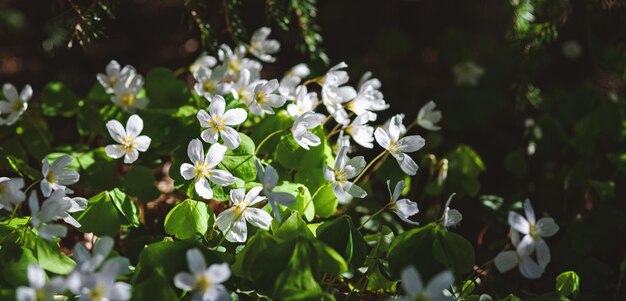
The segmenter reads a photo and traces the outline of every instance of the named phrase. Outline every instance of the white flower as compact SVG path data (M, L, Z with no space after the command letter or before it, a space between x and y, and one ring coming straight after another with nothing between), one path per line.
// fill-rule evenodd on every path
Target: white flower
M213 95L220 94L224 94L230 90L230 84L228 83L222 82L222 77L223 78L226 71L226 67L221 66L215 69L211 69L203 67L199 68L196 73L195 71L193 74L196 81L194 85L194 89L198 95L202 96L210 100Z
M446 290L450 288L454 279L451 271L444 271L434 276L425 287L420 275L414 266L408 266L401 271L401 284L404 290L408 295L400 300L426 300L433 301L454 300L452 297L446 296L442 293Z
M25 112L28 107L28 102L32 96L33 92L32 87L29 85L24 86L24 87L19 95L17 90L14 85L8 83L4 84L2 88L4 96L7 100L0 100L0 114L8 114L7 119L0 118L0 125L11 125L16 122L19 117Z
M56 159L50 166L48 159L44 158L42 161L42 171L43 179L41 180L40 187L44 196L46 197L50 196L51 192L57 190L65 190L67 185L71 185L77 183L79 180L80 176L78 172L74 170L66 169L66 167L73 159L68 155L64 155Z
M313 92L308 93L306 86L302 85L296 88L295 93L295 98L294 103L292 103L287 106L287 110L290 115L295 118L307 112L311 111L315 111L318 102L317 93Z
M232 274L227 263L217 264L213 264L207 268L205 259L199 249L195 248L187 251L186 256L190 273L186 272L180 272L175 275L174 279L174 283L177 288L187 291L195 291L191 300L213 301L224 300L231 300L228 292L222 283L229 279Z
M195 75L199 70L203 68L207 69L211 69L217 64L217 60L215 57L204 54L200 55L190 66L189 69L191 73Z
M435 111L436 104L431 100L422 107L419 112L417 118L417 124L425 129L433 131L437 131L441 129L441 127L435 124L442 120L442 116L441 111Z
M197 114L197 118L202 128L208 128L201 133L201 137L205 142L213 144L218 142L219 137L221 134L225 146L231 149L235 149L241 144L241 139L237 131L230 126L242 124L247 118L247 112L243 109L239 108L231 109L225 112L226 103L223 97L219 95L215 95L208 108L208 113L204 110L200 110Z
M452 69L454 77L455 84L461 86L477 86L479 79L486 73L482 67L471 61L466 61L456 64Z
M146 97L138 97L139 92L142 90L144 80L142 76L138 74L132 74L123 81L118 81L114 86L113 96L111 96L111 101L122 109L127 112L133 112L137 109L145 109L149 101Z
M344 62L342 62L330 68L324 76L322 82L322 87L329 86L334 86L336 87L344 84L348 82L349 78L348 73L343 70L349 66Z
M205 156L202 142L198 139L194 139L189 142L187 154L193 164L185 163L181 165L180 170L181 174L185 180L196 179L195 186L195 191L202 197L206 199L212 199L213 192L209 183L212 182L220 186L226 186L231 185L237 180L229 171L214 169L223 159L227 148L217 142L211 146Z
M517 248L518 253L528 255L532 254L536 249L537 253L537 260L540 266L545 267L550 261L550 251L548 246L543 238L555 235L558 231L559 227L552 218L544 217L536 221L534 211L528 198L523 205L526 217L526 218L515 212L509 212L508 219L509 225L516 231L524 235Z
M355 89L349 86L345 86L339 87L331 85L326 85L322 87L321 95L322 93L322 101L328 111L333 117L337 123L341 124L346 125L350 122L347 111L344 107L344 103L348 102L356 97L357 93Z
M562 45L562 49L561 49L563 54L567 59L574 60L578 59L582 53L582 49L583 50L581 45L578 41L574 40L567 40L569 41L565 41Z
M39 206L39 202L35 191L31 192L28 202L31 212L31 224L38 232L41 237L47 240L51 240L56 237L65 237L67 233L67 229L65 226L57 224L46 224L49 222L71 217L67 212L71 207L71 204L68 200L64 199L65 195L63 190L58 190L53 192L51 196L43 202L41 209Z
M70 279L75 283L71 283L68 277L68 287L73 288L78 286L78 291L74 292L80 295L80 300L103 301L122 301L129 300L131 296L131 287L128 283L122 282L115 282L120 272L128 269L122 265L122 262L129 262L126 260L121 260L111 259L104 263L103 267L96 273L80 273Z
M368 114L364 114L356 117L352 122L352 123L345 128L345 132L348 134L360 145L367 148L373 148L374 134L374 128L366 124L370 121Z
M395 119L392 117L399 116L403 119L405 118L405 114L403 113L399 113L401 114L397 114L385 121L385 122L382 126L383 129L388 132L391 122ZM407 128L403 125L405 124L400 124L399 128L399 132L400 136L404 136L406 134L407 130Z
M340 202L345 203L349 202L354 197L359 198L363 198L367 196L367 193L360 187L348 180L356 177L364 170L366 163L363 156L358 156L350 159L347 155L347 148L341 147L338 153L335 161L334 168L331 168L325 165L324 174L326 180L331 181L333 192Z
M115 120L111 120L107 122L106 126L111 136L118 144L107 145L105 148L106 154L110 157L116 159L120 158L124 155L124 163L131 164L137 160L140 152L146 152L151 143L151 138L145 135L139 135L143 129L143 120L137 115L131 115L127 121L125 130L119 121Z
M238 99L248 106L251 104L252 100L253 92L254 88L258 82L256 78L255 79L251 78L251 75L248 69L243 69L240 73L238 79L234 82L230 84L230 90L234 98Z
M18 204L24 201L26 197L25 193L21 190L24 186L24 180L21 178L16 178L0 177L0 209L13 210L13 206Z
M94 245L90 253L83 244L80 243L75 245L73 249L73 256L77 263L75 270L84 273L88 273L95 272L105 260L113 248L114 244L114 240L110 237L105 236L97 240Z
M411 157L406 154L407 153L418 151L420 149L425 145L425 141L420 135L407 136L400 139L400 128L402 124L402 117L399 115L392 117L388 130L377 128L374 134L375 138L379 145L388 150L397 161L404 172L408 175L412 176L416 174L418 169L418 166Z
M219 214L216 220L217 225L224 235L227 240L231 242L245 242L247 238L247 222L263 230L268 230L270 226L272 219L271 215L262 209L250 207L263 201L265 197L258 196L264 187L258 186L250 189L246 195L245 188L231 189L230 196L233 206Z
M245 46L241 45L236 47L234 51L226 44L222 44L218 52L218 56L220 60L226 68L226 73L224 78L224 82L229 82L236 81L240 73L244 69L248 69L253 77L257 78L262 68L261 64L257 61L245 58L246 52Z
M270 205L275 218L281 223L281 216L277 204L284 206L291 206L295 203L296 199L292 194L284 192L274 192L272 191L277 184L279 179L278 174L274 168L270 165L266 165L265 170L258 159L256 163L257 174L260 181L263 186L263 193L267 198Z
M122 68L119 63L115 60L111 60L107 65L105 71L107 73L98 73L96 77L107 93L114 93L114 88L117 83L120 82L126 81L129 77L134 75L136 71L133 66L127 65Z
M341 147L346 147L347 151L347 153L350 153L352 148L351 145L350 140L350 136L348 135L344 135L344 131L342 129L339 133L336 143L336 150L334 147L333 151L336 153L340 150Z
M371 121L376 121L376 115L373 111L380 111L388 109L390 107L386 102L382 93L378 90L382 84L376 79L369 79L371 73L367 72L361 80L358 93L356 95L350 102L345 105L346 109L350 110L360 116L363 114L368 114Z
M267 38L271 32L271 29L267 27L261 27L253 33L250 44L248 49L251 54L255 56L259 59L264 62L274 62L276 59L270 55L278 52L280 47L280 43L276 40L268 40Z
M284 75L280 82L279 89L279 93L284 96L288 99L295 99L296 88L303 78L307 77L310 73L310 69L308 68L306 64L302 63L293 67L288 71Z
M65 288L64 281L61 277L55 277L46 283L46 275L43 269L36 264L30 264L27 269L27 276L29 283L29 287L21 286L16 289L16 301L50 301L55 300L55 294L62 293Z
M259 83L254 87L253 92L252 98L249 105L249 109L252 114L262 116L267 113L268 114L274 114L273 108L277 108L283 106L287 100L284 96L274 93L278 88L279 85L277 79L273 79L265 83Z
M296 118L292 127L292 134L294 139L298 145L307 150L309 150L309 146L316 146L321 144L321 141L319 137L308 130L313 129L320 125L324 121L325 117L324 115L317 113L310 112L306 112Z
M536 262L531 258L529 253L523 253L518 249L519 243L519 233L513 229L511 232L511 240L513 245L516 249L514 250L502 251L495 257L494 261L495 265L499 272L504 273L512 269L517 266L522 276L528 279L537 279L541 277L545 268Z
M402 192L406 186L403 180L398 181L393 191L391 190L390 181L391 180L387 180L387 184L390 195L391 210L403 221L414 225L419 225L419 223L414 221L410 220L410 217L415 215L419 213L418 204L406 198L400 199L399 198Z
M443 216L442 217L442 222L443 226L447 228L456 226L462 219L462 215L458 210L454 209L450 209L450 207L449 207L453 197L455 196L455 192L451 194L446 203Z

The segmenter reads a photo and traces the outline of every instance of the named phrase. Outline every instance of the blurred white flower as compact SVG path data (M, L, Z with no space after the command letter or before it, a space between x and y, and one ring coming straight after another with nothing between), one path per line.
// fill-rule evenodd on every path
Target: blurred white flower
M18 92L14 85L7 83L2 86L3 93L6 100L0 100L0 114L8 114L7 119L0 118L0 125L10 125L14 124L23 113L27 110L28 106L28 102L32 96L33 92L31 85L25 85L20 94Z
M281 216L277 204L284 206L291 206L295 204L296 198L292 194L284 192L274 192L272 191L277 184L279 179L278 174L274 168L270 165L266 165L265 170L258 159L256 162L257 175L262 185L264 194L267 198L270 205L275 218L281 223Z
M114 88L117 83L126 81L129 77L133 76L136 72L135 68L131 65L127 65L122 68L119 63L115 60L111 60L107 65L105 69L105 73L98 73L96 77L99 82L103 87L107 93L114 93Z
M230 192L231 201L234 206L221 212L216 220L216 224L228 241L233 242L245 242L247 238L247 222L263 230L268 230L272 221L271 215L262 209L250 207L259 203L266 198L258 195L264 188L260 186L251 188L246 195L245 188L232 189Z
M65 289L64 280L60 277L55 277L46 283L46 275L43 269L36 264L30 264L27 268L27 277L29 282L29 286L21 286L16 289L16 301L50 301L55 300L55 295L62 293Z
M325 117L324 115L317 113L310 112L306 112L298 117L297 116L293 124L291 131L294 139L298 145L307 150L312 146L316 146L321 144L320 138L309 130L317 127L324 121Z
M66 185L71 185L76 183L79 181L80 177L79 173L74 170L66 169L66 166L72 161L72 157L68 155L64 155L56 159L50 166L48 159L44 158L42 161L42 171L43 179L41 180L40 187L44 196L46 197L50 196L51 192L57 190L67 190Z
M227 148L217 142L211 146L205 156L202 142L198 139L192 139L188 145L187 153L193 165L188 163L183 163L180 168L180 173L185 180L196 179L195 186L195 191L202 197L210 200L213 196L213 192L211 188L210 181L222 187L231 185L237 180L229 171L214 169L223 159Z
M412 176L416 174L418 169L418 165L415 162L407 153L415 152L422 148L425 144L425 140L421 136L417 135L407 136L400 139L400 128L402 125L402 116L398 115L392 117L388 130L377 128L374 134L375 138L379 145L388 150L393 157L397 160L401 169L408 175Z
M284 75L280 82L279 89L279 93L288 99L294 99L296 96L296 87L299 85L303 78L307 77L310 73L310 69L308 68L306 64L302 63L293 67L288 71Z
M259 83L258 79L252 79L250 73L247 69L243 69L240 73L238 79L234 82L230 84L230 89L232 94L234 98L241 100L245 105L249 106L252 100L253 92L255 85Z
M31 211L31 217L30 222L33 228L37 229L40 236L47 240L51 240L57 237L65 237L67 233L67 229L64 225L54 224L47 224L50 222L62 219L69 218L73 219L67 212L72 206L69 200L65 199L65 195L63 190L55 190L49 198L45 200L40 208L38 199L35 191L31 192L28 201L29 207ZM74 220L79 226L78 222Z
M151 143L151 138L145 135L139 135L143 129L143 120L137 115L131 115L128 120L125 129L119 121L113 120L108 121L106 125L108 131L113 139L120 144L107 145L105 148L106 154L110 157L116 159L120 158L124 155L124 163L131 164L137 160L140 152L146 152Z
M476 86L480 78L485 74L485 70L477 64L471 61L467 61L456 64L452 69L455 84L461 86Z
M114 87L113 95L111 97L111 101L125 111L131 113L138 109L145 109L145 108L149 102L148 98L144 97L139 97L138 95L143 88L144 80L142 76L138 74L132 74L123 81L117 81Z
M403 180L398 181L392 192L389 179L387 181L387 185L390 195L390 210L396 214L400 219L407 223L415 225L419 225L419 223L414 221L410 220L410 217L415 215L419 213L418 204L406 198L400 199L399 198L406 186Z
M317 93L313 92L308 93L306 86L302 85L296 88L295 92L295 96L294 103L292 103L287 106L287 110L290 115L295 118L305 113L310 111L314 112L317 106L318 98Z
M127 267L122 266L120 262L127 262L127 260L123 261L113 260L108 260L98 272L81 274L79 277L75 277L70 280L78 282L76 283L68 283L68 287L79 287L78 291L73 292L78 294L81 301L85 300L96 301L125 301L130 299L131 295L131 288L130 284L123 282L116 282L116 280L121 271L127 270Z
M206 142L212 144L218 142L220 134L224 142L224 145L230 149L235 149L241 144L241 139L238 132L230 126L242 124L247 118L247 113L244 109L236 108L225 111L226 103L224 98L219 95L215 95L208 107L208 113L204 110L201 109L197 114L197 119L199 120L201 128L208 128L201 133L201 138Z
M207 268L204 257L199 249L194 248L186 251L186 255L189 271L192 273L184 272L180 272L175 275L174 279L174 283L177 288L187 291L194 291L192 300L212 301L231 300L228 292L222 283L226 281L230 278L231 272L227 263L213 264Z
M515 212L509 212L508 218L508 222L512 229L524 235L524 236L517 246L517 253L529 255L536 251L537 253L537 260L540 266L545 267L550 261L550 251L548 246L543 238L550 237L558 233L559 227L552 218L544 217L536 221L535 214L530 202L527 198L523 205L526 218Z
M325 179L332 182L332 188L335 195L341 203L347 203L354 197L359 198L363 198L367 196L367 193L360 187L349 180L358 176L362 172L366 165L363 155L352 158L347 157L347 147L341 147L335 161L334 168L331 168L325 165L324 172Z
M13 210L13 206L18 204L22 202L26 199L26 195L22 190L24 187L24 180L21 178L16 178L0 177L0 209L5 209L9 211Z
M418 271L414 266L408 266L401 271L401 284L407 296L399 299L400 300L426 300L433 301L454 300L452 297L444 295L444 291L450 288L454 280L452 272L448 271L444 271L434 276L426 286L424 284Z
M519 233L513 229L511 232L511 240L515 250L502 251L494 258L494 264L500 273L505 273L517 266L522 276L528 279L537 279L541 277L545 268L540 265L531 258L529 253L522 252L518 249L519 243Z
M198 95L203 96L211 102L212 96L224 94L230 90L230 83L226 83L222 81L223 78L226 71L226 67L221 66L220 67L213 69L202 67L195 72L193 74L196 81L194 85L194 89Z
M260 60L264 62L274 62L276 59L271 55L278 52L280 48L280 44L277 40L267 39L270 33L271 33L271 29L267 27L261 27L253 33L250 44L248 48L249 52Z
M212 69L216 66L217 62L217 58L208 55L203 53L202 55L201 55L190 65L189 70L194 76L195 78L195 75L199 70L204 68L207 69Z
M419 112L417 118L417 124L425 129L433 131L437 131L442 128L436 124L441 121L442 117L441 111L435 111L436 104L431 100L422 107Z
M565 57L566 58L572 60L577 60L581 55L583 50L581 45L578 41L574 40L568 40L563 43L561 48L562 52Z
M374 128L366 124L370 121L368 114L364 114L356 117L349 125L344 128L345 133L352 137L356 143L366 148L373 148L374 134Z
M249 70L253 78L258 78L262 65L257 61L251 59L245 58L246 52L245 46L241 45L232 50L227 44L222 44L218 52L219 59L226 68L225 76L223 80L225 82L232 82L236 81L240 73L244 69Z

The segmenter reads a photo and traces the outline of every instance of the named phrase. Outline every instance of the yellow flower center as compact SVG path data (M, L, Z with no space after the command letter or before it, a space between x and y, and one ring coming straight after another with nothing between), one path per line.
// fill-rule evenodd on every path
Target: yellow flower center
M108 81L107 85L109 86L107 87L113 88L113 87L117 82L119 78L116 76L111 76Z
M128 136L121 139L122 141L121 146L123 151L128 152L132 152L132 150L136 147L136 143L132 137L130 136Z
M353 100L349 102L345 105L345 108L351 111L354 111L356 107L355 105L355 101Z
M202 90L205 92L209 93L213 93L215 92L216 84L214 80L205 80L202 84Z
M135 105L136 101L136 96L132 93L124 93L121 97L121 104L126 107L131 107Z
M243 200L233 208L233 211L239 216L243 214L247 208L249 204L249 201L247 200Z
M268 95L265 92L261 91L260 91L255 94L255 99L258 104L263 105L269 100L269 99Z
M250 99L251 94L250 91L244 88L240 88L237 92L238 92L239 98L241 100L247 103Z
M422 294L415 296L414 301L427 301L431 300L430 296Z
M106 292L105 288L102 284L98 284L94 289L89 292L89 296L91 300L96 301L103 300L105 297L106 299Z
M25 102L19 98L12 103L12 111L17 112L21 111L23 109Z
M194 286L198 291L203 292L204 292L212 286L212 284L210 280L206 275L202 274L203 275L198 276L194 284Z
M390 152L395 154L399 154L397 143L397 141L391 139L389 149Z
M240 60L236 60L232 59L228 61L228 68L232 71L236 73L237 73L240 71L241 65L239 61Z
M200 178L207 177L211 174L211 170L208 164L207 164L203 162L199 162L195 164L194 172L195 176Z
M50 183L54 183L56 179L56 178L53 171L51 170L47 173L46 177L46 181Z
M215 132L223 131L225 127L225 123L224 122L221 118L217 117L212 118L214 119L209 120L209 124L212 131Z
M45 290L41 289L37 289L35 293L35 301L45 301L49 300L49 299L46 294Z
M538 235L539 230L534 224L530 224L529 227L529 235L533 238L531 239L535 240L535 241L540 239L539 233Z

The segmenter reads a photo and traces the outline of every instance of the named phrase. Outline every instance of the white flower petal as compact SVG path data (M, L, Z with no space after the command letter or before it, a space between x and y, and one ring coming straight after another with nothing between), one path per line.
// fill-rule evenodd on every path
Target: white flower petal
M529 199L526 199L524 203L523 202L523 207L526 217L527 220L529 224L533 224L533 226L536 222L535 214Z
M204 151L202 143L198 138L194 139L189 142L187 152L188 156L193 164L195 164L199 162L204 162Z
M519 214L515 212L509 212L508 218L508 222L511 227L517 231L523 234L528 234L530 225L526 219L522 216Z
M194 186L195 190L198 194L199 195L205 199L211 199L213 196L213 192L210 186L210 183L204 178L198 178Z
M227 151L227 147L224 146L218 143L211 145L207 154L204 161L211 169L217 165L223 160L225 152Z
M272 218L270 214L265 211L261 209L255 208L247 208L244 214L246 221L255 226L259 228L264 230L268 230L271 224Z
M234 184L237 179L237 178L233 176L230 172L223 170L212 170L210 175L208 177L209 180L214 183L222 187L227 186Z
M545 241L545 240L540 239L542 240L537 241L536 246L536 254L538 263L541 267L545 268L551 260L551 256L549 247Z
M535 226L536 226L537 230L537 234L541 236L542 237L550 237L554 235L559 231L559 227L555 222L553 218L545 217L539 220Z
M208 276L212 283L220 284L224 282L230 278L231 274L231 272L228 264L226 263L223 263L219 264L214 264L210 266L206 272L207 276Z
M418 165L415 162L409 155L402 153L398 156L394 156L403 172L404 172L408 175L412 176L416 175L418 169Z
M239 108L235 108L235 109L228 110L228 111L224 113L222 119L225 125L231 125L229 126L238 125L244 122L247 118L247 112L243 109Z
M108 292L108 299L110 300L114 300L125 301L130 299L131 295L131 288L130 284L123 282L117 282L112 285Z
M151 143L151 138L147 137L149 136L142 135L135 138L134 142L136 143L135 147L138 151L143 152L147 151Z
M124 157L124 163L127 164L131 164L137 160L139 155L139 154L138 150L133 148L131 151L127 152L126 153Z
M107 145L105 148L106 155L114 159L116 159L120 158L125 155L126 152L123 150L121 145Z
M189 180L195 177L195 167L192 165L188 163L183 163L180 167L180 171L181 175L185 180Z
M135 115L130 116L127 122L126 127L126 134L131 137L134 138L138 136L141 132L143 129L143 121L138 115L134 114Z
M414 266L408 266L403 269L401 273L402 286L409 296L414 297L422 293L424 290L422 278L417 270Z
M500 273L504 273L512 269L516 266L518 265L518 256L516 252L514 251L504 251L502 252L501 252L495 257L494 262L496 267Z
M224 115L226 103L225 104L225 99L220 95L215 95L211 101L211 102L208 109L209 114L212 118L216 118L216 117L220 118Z
M453 283L454 279L452 272L448 271L444 271L434 276L430 281L427 286L426 291L427 295L434 297L443 297L443 291L449 289Z
M221 132L222 138L226 147L230 149L235 149L239 146L241 142L241 138L238 132L232 128L228 126L225 126L223 130Z
M195 279L192 275L186 272L180 272L175 275L174 279L174 283L177 288L187 291L190 291L194 289Z
M106 126L109 133L114 140L119 143L123 143L123 139L127 138L126 137L126 132L124 128L120 122L116 120L111 120L106 123Z
M517 251L520 255L525 256L530 256L535 249L536 247L536 241L529 235L525 235L522 239L517 247Z
M377 128L374 133L374 136L376 141L379 145L385 149L389 149L390 145L390 139L389 135L385 132L385 130L381 128Z
M544 269L539 265L533 261L530 257L526 256L521 256L519 266L519 270L522 275L526 278L531 279L536 279L540 278L544 271Z
M74 184L78 182L80 178L80 176L78 172L74 170L60 170L62 171L56 174L55 173L57 183L61 184L62 185L69 185Z
M414 152L420 149L425 145L425 141L421 136L417 135L412 135L414 136L407 136L400 139L397 143L397 147L398 151L407 153Z
M2 88L5 98L10 101L14 101L18 99L18 94L17 90L14 85L10 84L6 83L8 84L4 84Z
M198 275L204 273L206 269L207 268L206 263L204 256L200 250L196 248L191 248L193 249L189 249L186 253L186 257L189 269L191 271L193 275Z
M46 280L46 275L42 268L40 267L36 264L30 264L27 268L27 276L29 281L30 287L38 289L42 288L45 284Z

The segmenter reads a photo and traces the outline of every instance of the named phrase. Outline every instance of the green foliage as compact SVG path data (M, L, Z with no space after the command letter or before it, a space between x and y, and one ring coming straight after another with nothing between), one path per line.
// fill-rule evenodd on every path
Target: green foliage
M169 234L174 236L179 239L189 239L194 237L198 233L204 235L209 227L212 227L215 221L214 215L210 208L205 204L192 199L188 199L176 205L167 215L165 219L165 231Z
M568 271L562 273L557 276L556 281L556 289L562 296L567 297L572 296L577 298L580 290L579 285L580 280L578 274L572 271Z

